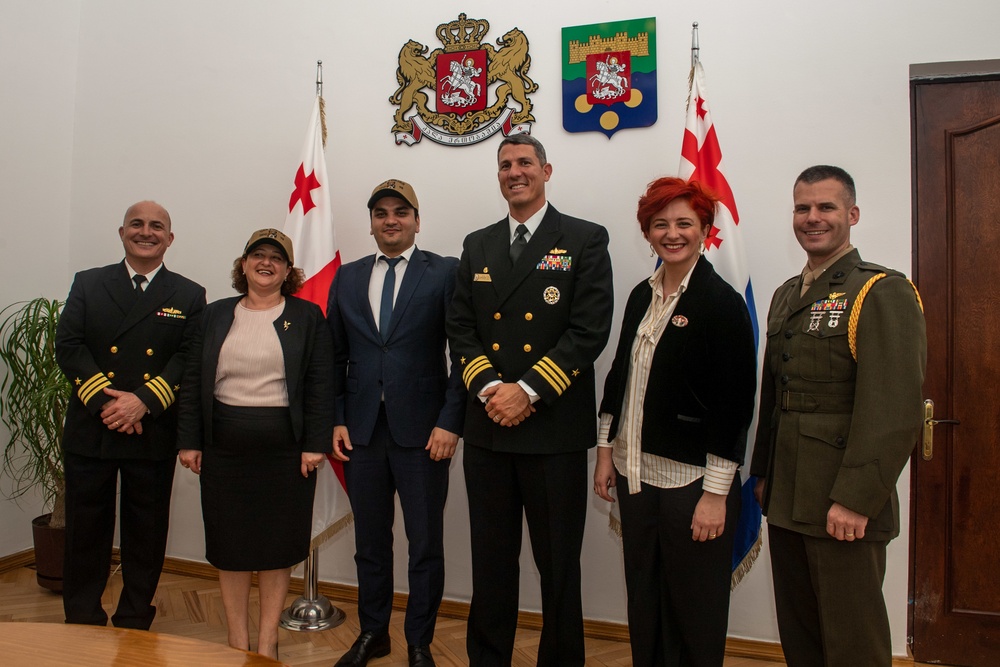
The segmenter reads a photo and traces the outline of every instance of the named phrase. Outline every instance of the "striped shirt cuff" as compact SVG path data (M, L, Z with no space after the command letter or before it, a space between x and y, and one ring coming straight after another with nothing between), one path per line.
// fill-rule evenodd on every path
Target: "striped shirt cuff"
M703 490L723 496L727 495L738 469L738 463L709 453L706 460L705 473L703 480Z
M600 422L597 440L597 447L603 447L610 448L614 446L608 441L608 439L611 424L613 419L611 415L607 413L600 413Z

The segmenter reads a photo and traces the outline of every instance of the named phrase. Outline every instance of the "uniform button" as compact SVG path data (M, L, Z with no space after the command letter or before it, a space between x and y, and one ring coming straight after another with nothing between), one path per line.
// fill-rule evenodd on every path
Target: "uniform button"
M500 320L501 318L501 314L500 312L496 312L495 314L494 312L493 318L496 320Z
M113 354L117 354L118 350L118 348L117 346L113 346L110 348L110 352Z
M145 373L143 377L144 380L148 381L150 378L151 377L149 373Z
M844 277L845 273L842 271L837 271L833 276L834 279L839 279Z
M841 435L836 438L836 444L842 446L844 445L844 439Z
M147 357L148 356L153 356L154 352L152 348L150 348L146 350Z
M533 314L529 312L524 315L526 321L531 321L533 318Z
M492 346L492 348L494 351L498 351L500 349L500 345L498 343L494 343Z
M383 346L382 349L383 352L387 352L389 351L389 347L387 346Z
M113 372L109 372L108 371L107 376L109 379L113 379L115 377L115 373Z
M524 351L527 352L531 352L532 347L531 346L530 344L525 344L523 347Z
M794 334L792 330L790 329L785 331L784 335L786 339L790 339L792 338Z
M783 353L782 356L782 360L787 362L788 361L790 360L790 355L787 353Z
M783 375L780 380L783 385L787 385L789 381L789 377L787 375Z

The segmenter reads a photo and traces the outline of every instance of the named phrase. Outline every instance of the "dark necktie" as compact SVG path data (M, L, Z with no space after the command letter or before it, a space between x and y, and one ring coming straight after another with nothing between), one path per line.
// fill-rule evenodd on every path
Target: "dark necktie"
M395 271L396 265L401 261L402 257L389 258L385 256L381 256L379 261L385 261L388 265L383 284L380 309L379 329L384 343L387 338L393 307L393 300L396 276Z
M143 289L142 285L146 280L146 276L140 274L136 274L132 279L135 284L134 292L137 299L143 294Z
M527 227L522 223L517 226L515 233L515 237L510 246L509 253L510 259L512 264L516 263L518 258L526 246L527 245L527 241L525 237L528 232Z

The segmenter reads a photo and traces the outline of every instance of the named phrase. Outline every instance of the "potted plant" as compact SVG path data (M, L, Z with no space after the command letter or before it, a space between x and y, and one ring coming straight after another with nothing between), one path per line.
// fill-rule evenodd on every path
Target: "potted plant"
M62 441L65 415L72 388L56 362L55 351L56 329L63 302L39 297L29 301L11 304L0 311L0 361L5 367L0 389L0 418L11 435L3 450L2 471L11 481L3 487L8 497L16 500L30 491L38 492L52 512L33 520L38 585L60 593L62 587L63 531L65 524L64 472Z

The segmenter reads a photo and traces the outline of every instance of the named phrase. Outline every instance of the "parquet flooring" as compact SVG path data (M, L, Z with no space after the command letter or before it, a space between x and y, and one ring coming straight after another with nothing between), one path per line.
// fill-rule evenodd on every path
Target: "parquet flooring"
M225 644L226 640L225 618L217 581L164 573L161 577L155 601L158 611L151 630ZM330 667L349 647L359 632L356 605L337 601L337 605L347 614L347 620L337 628L321 632L280 632L279 657L286 664L296 667ZM0 622L63 622L62 598L37 586L34 571L26 566L0 575ZM465 650L466 622L439 616L432 650L436 663L442 667L467 666ZM618 642L587 639L587 666L592 667L631 667L629 645ZM402 612L393 612L391 626L392 654L369 663L373 667L407 667L407 655ZM513 661L513 667L533 667L535 663L539 631L518 630ZM111 576L104 598L105 609L111 610L121 588L120 575ZM727 658L725 667L780 667L781 663L765 662L741 658ZM255 588L251 594L251 619L256 619L259 612ZM251 627L251 644L255 642L257 628ZM297 596L289 595L289 603Z

